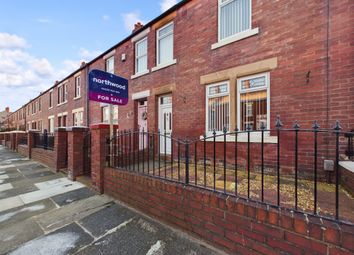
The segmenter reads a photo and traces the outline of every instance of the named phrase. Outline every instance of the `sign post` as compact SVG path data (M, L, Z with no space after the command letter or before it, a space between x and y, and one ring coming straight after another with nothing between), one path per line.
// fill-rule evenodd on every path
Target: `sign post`
M113 134L113 105L126 105L128 102L128 80L124 78L110 73L95 69L89 72L89 100L109 104L109 113L110 135L110 140L112 140ZM112 147L113 149L112 142L110 145L112 155ZM112 165L112 156L110 161Z

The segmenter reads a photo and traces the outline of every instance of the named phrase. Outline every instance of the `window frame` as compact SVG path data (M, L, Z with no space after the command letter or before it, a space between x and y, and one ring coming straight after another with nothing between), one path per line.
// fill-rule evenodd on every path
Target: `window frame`
M115 72L115 61L114 56L115 55L111 56L106 59L105 60L105 71L109 73L114 74ZM113 71L112 73L109 69L108 71L108 65L109 67L108 63L111 61L113 61Z
M206 87L205 102L205 111L206 109L205 116L205 122L206 124L205 129L206 135L212 135L213 131L209 131L208 129L209 125L209 113L208 109L209 105L208 104L208 100L211 98L215 98L219 97L228 96L229 98L229 125L228 132L230 131L231 111L231 99L230 86L230 82L229 80L225 80L225 81L215 83L207 85ZM216 95L210 95L209 92L209 88L211 87L218 86L220 85L227 85L227 92L219 93ZM216 135L221 134L224 132L220 131L216 131Z
M79 75L75 77L75 84L74 99L78 99L81 98L81 76Z
M168 65L169 63L173 63L175 59L174 54L174 31L175 33L174 21L171 21L156 30L156 66ZM161 39L159 36L159 32L170 25L174 26L173 27L172 34L173 39L172 40L172 49L173 55L171 60L164 63L162 63L159 61L160 59L159 49L160 45L160 40L164 38L165 38L171 34L164 35Z
M149 70L148 67L148 38L147 36L136 42L135 43L135 75L141 74L147 72ZM142 55L143 56L138 56L138 45L141 43L145 42L146 40L146 54ZM144 70L139 71L138 68L138 60L141 58L145 57L146 55L146 69Z
M267 98L267 129L270 129L270 72L262 72L264 73L260 73L252 75L241 77L237 79L237 100L236 104L237 112L237 127L241 130L241 99L241 94L246 93L251 93L253 92L266 90ZM255 88L246 89L242 90L241 88L242 84L243 81L258 78L260 77L265 77L266 86ZM253 135L259 135L261 134L260 130L259 132L255 131L256 129L250 133ZM266 133L264 134L269 136L269 132L264 132ZM243 130L241 131L246 131L247 130Z
M251 31L252 29L252 0L248 0L250 1L250 5L249 22L249 28L245 30L239 32L229 36L222 39L221 38L221 8L226 5L234 1L238 1L236 0L227 0L223 3L222 4L222 0L218 0L218 41L221 42L237 36L238 35L247 31Z

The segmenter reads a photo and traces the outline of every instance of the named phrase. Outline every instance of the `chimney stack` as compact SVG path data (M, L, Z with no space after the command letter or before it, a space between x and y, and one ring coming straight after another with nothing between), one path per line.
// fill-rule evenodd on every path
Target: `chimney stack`
M134 26L134 28L132 32L133 33L134 33L142 28L144 26L140 23L142 22L137 22Z
M5 110L8 114L10 112L10 108L8 107L6 107Z

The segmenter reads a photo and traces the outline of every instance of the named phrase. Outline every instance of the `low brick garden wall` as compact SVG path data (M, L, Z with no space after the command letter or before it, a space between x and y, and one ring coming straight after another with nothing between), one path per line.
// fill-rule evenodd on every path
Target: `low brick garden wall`
M39 148L32 148L31 153L31 158L34 160L42 163L53 169L56 169L55 155L54 151L41 149Z
M287 211L269 208L263 205L219 194L189 186L161 180L129 172L121 171L116 169L106 168L104 172L104 192L150 215L188 231L230 252L234 252L238 254L278 254L282 253L291 254L354 254L354 231L353 226L331 222L315 217L308 217L300 213L291 213Z
M24 156L27 157L29 156L29 152L28 147L27 145L18 145L18 152L19 154Z

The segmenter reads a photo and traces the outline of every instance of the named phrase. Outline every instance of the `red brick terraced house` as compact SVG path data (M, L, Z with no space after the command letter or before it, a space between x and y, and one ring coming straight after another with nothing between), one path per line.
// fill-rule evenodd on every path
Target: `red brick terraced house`
M284 126L291 127L297 119L303 128L311 128L315 119L322 128L332 128L336 120L340 120L343 130L354 129L354 67L353 26L353 1L272 1L250 0L184 0L144 26L137 25L132 34L90 62L82 64L80 68L59 82L20 109L25 117L26 129L38 129L53 132L56 127L71 126L88 126L95 123L109 122L109 106L87 100L87 78L89 70L100 69L129 78L129 105L113 108L114 123L118 123L121 130L135 129L165 132L179 138L199 138L204 134L211 135L214 129L218 135L225 127L227 131L239 130L244 131L248 127L253 130L261 127L274 128L276 116L280 116ZM277 144L277 137L271 132L265 136L265 144ZM254 146L260 141L258 136L251 135ZM246 136L240 135L238 142L246 142ZM309 164L304 154L304 165ZM328 143L324 150L331 151ZM303 137L301 141L305 143L308 137ZM228 141L233 141L233 137L227 137ZM14 126L19 127L15 119Z

